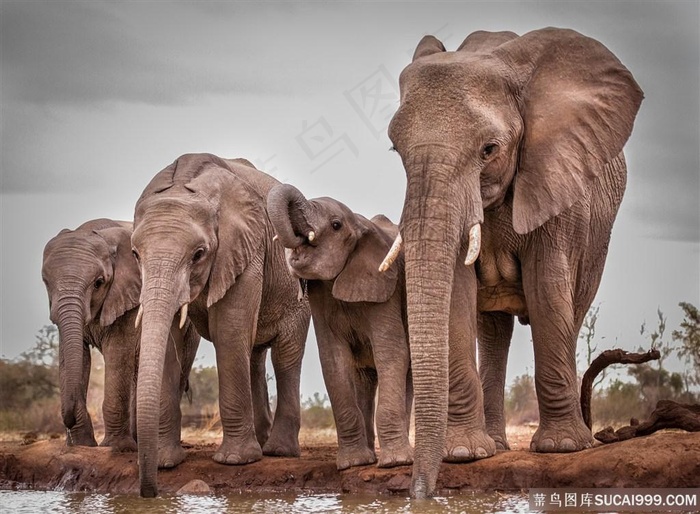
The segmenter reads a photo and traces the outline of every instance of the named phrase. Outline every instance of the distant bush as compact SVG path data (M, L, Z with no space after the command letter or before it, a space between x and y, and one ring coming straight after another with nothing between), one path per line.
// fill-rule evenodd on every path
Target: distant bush
M539 417L538 404L536 394L534 377L526 373L514 379L511 386L507 390L504 401L506 422L512 425L521 425L539 422Z
M309 397L301 402L301 423L302 427L312 429L325 429L334 428L335 424L329 399L327 395L321 397L320 393L316 392L313 397Z

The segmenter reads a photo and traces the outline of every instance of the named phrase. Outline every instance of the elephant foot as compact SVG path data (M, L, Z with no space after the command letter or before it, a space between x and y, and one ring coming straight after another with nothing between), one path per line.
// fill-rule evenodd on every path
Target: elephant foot
M339 447L336 461L338 470L344 470L354 466L360 466L374 464L377 460L375 452L366 446L361 446L359 447Z
M100 444L101 447L110 447L113 453L124 453L135 452L138 450L137 443L131 435L105 435L105 437Z
M212 456L213 460L221 464L232 465L242 465L257 461L262 459L262 450L255 436L245 440L229 438L225 437L217 452Z
M574 420L568 419L567 420L554 422L541 422L531 441L530 450L534 452L549 453L563 453L579 451L591 447L594 441L591 432L581 420L577 419Z
M72 429L66 429L66 442L67 446L87 446L94 447L98 445L96 440L92 431L84 430L74 428Z
M175 467L185 460L185 452L181 445L179 444L172 446L162 447L158 449L158 468L163 469L173 468Z
M377 467L382 468L387 468L412 464L414 455L413 449L409 443L395 447L387 447L389 448L382 447L379 454L379 458L377 463Z
M448 427L447 431L446 446L443 457L443 461L448 462L468 462L493 456L496 452L496 444L494 441L484 429L473 429L469 430L461 427Z
M496 446L496 450L498 451L511 450L507 440L505 434L496 434L489 432L489 436L494 440Z
M268 456L289 457L299 457L301 453L297 435L290 435L278 437L276 433L273 432L271 436L268 438L263 447L263 454Z

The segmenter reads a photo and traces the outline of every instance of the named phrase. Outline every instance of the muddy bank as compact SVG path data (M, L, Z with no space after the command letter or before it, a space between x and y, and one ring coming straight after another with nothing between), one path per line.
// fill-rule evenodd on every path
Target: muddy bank
M467 490L499 490L510 491L540 487L700 487L700 433L664 432L649 436L592 448L575 454L536 454L523 450L500 452L492 458L468 464L443 464L438 484L443 493ZM410 481L410 466L384 470L368 466L338 472L335 467L335 448L331 446L305 446L299 459L265 457L262 461L244 466L223 466L211 460L216 444L197 445L188 448L186 461L173 470L159 471L160 493L173 493L192 479L202 479L217 493L247 492L274 492L406 494ZM16 443L0 443L0 489L24 488L47 490L58 488L69 491L84 491L121 494L138 492L137 454L114 454L107 448L67 448L63 440L46 440L27 445Z

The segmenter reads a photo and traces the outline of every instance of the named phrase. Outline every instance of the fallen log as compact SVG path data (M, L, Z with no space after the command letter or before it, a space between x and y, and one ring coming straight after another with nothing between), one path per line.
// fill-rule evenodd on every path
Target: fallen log
M669 400L660 400L648 420L637 424L632 423L615 431L612 427L607 427L593 435L596 439L604 443L611 443L626 440L635 437L649 435L659 430L672 428L684 430L690 432L700 432L700 404L682 404Z

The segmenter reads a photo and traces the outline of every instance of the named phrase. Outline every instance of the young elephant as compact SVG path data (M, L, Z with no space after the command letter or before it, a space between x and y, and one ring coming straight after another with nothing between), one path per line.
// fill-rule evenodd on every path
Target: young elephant
M379 388L377 407L377 427L381 450L377 466L385 467L409 464L413 462L413 451L408 438L409 417L412 400L412 387L405 315L405 289L399 272L395 267L385 273L379 273L379 267L397 233L397 227L382 215L369 220L352 212L344 204L329 198L320 198L308 201L294 186L285 184L273 188L268 197L268 212L280 242L285 246L287 262L291 272L307 287L324 379L330 397L338 435L337 469L377 462L374 450L374 403L377 384Z
M133 409L133 392L136 382L137 344L141 335L136 323L141 283L138 266L131 252L132 223L98 219L86 222L75 230L64 229L47 243L43 257L42 277L48 292L51 321L59 327L59 370L62 418L67 431L67 445L96 446L92 422L86 408L86 399L91 362L89 346L94 346L103 354L105 362L105 379L103 412L106 434L100 446L109 446L118 451L136 451ZM160 467L173 467L185 458L180 443L180 402L199 343L199 336L188 319L181 329L175 324L170 331L171 345L163 381L160 426L162 442L159 452Z

